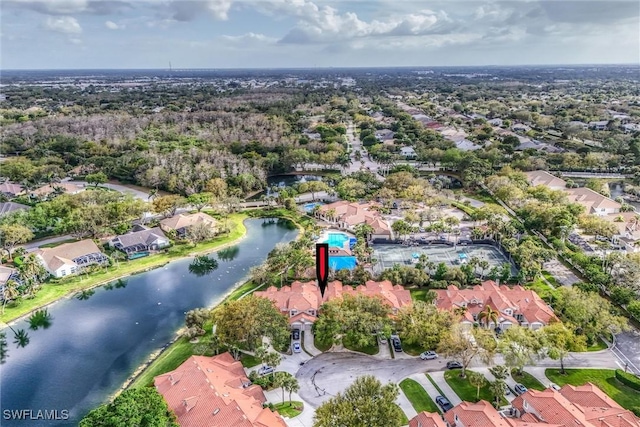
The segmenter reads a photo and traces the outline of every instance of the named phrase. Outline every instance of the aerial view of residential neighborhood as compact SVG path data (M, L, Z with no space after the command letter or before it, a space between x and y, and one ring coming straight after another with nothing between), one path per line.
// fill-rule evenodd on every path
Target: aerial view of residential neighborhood
M245 0L2 0L0 10L0 427L640 427L640 3L636 0L535 1Z

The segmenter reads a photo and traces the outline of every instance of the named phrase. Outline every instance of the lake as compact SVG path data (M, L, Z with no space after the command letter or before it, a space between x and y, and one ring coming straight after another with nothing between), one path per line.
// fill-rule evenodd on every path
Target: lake
M2 411L20 409L69 411L70 417L64 421L10 421L2 417L1 426L75 426L86 413L109 398L150 355L171 340L178 329L184 325L185 312L192 309L215 304L247 275L251 267L261 264L276 244L293 240L299 231L289 223L259 219L246 220L247 236L237 244L214 255L218 260L219 268L202 278L189 273L189 265L194 259L174 261L161 268L129 277L125 288L98 288L88 300L73 298L63 300L49 307L54 323L46 330L28 331L32 342L24 348L15 348L11 331L6 330L10 353L6 363L0 366L0 394ZM20 321L13 327L28 329L27 321Z

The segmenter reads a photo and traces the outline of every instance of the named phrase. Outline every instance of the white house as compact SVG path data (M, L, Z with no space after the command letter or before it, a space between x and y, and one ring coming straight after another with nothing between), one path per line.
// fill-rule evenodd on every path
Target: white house
M400 151L402 156L406 158L415 158L417 154L416 153L413 147L409 146L405 146L407 147L402 147Z
M51 248L40 248L33 252L38 258L49 273L55 277L62 277L80 272L84 268L90 265L97 264L103 264L108 262L108 257L102 253L96 244L91 239L87 239L80 241L71 243L67 243Z

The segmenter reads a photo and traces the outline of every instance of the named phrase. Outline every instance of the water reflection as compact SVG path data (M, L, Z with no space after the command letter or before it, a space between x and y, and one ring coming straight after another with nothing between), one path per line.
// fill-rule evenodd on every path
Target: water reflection
M217 252L218 259L226 262L234 260L239 255L240 251L240 250L239 246L235 245L221 250Z
M218 268L218 262L213 256L201 255L195 257L194 261L190 264L188 268L190 273L200 277L210 274Z

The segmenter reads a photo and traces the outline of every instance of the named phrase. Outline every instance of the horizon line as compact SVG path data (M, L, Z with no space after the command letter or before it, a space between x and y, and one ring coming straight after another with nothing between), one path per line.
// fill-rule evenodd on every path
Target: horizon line
M524 67L569 67L610 66L633 66L640 67L639 63L560 63L556 64L548 63L534 63L526 64L520 64L500 65L496 64L474 65L414 65L400 66L396 65L390 66L377 65L375 66L311 66L289 67L218 67L214 68L204 67L175 67L169 68L165 67L153 68L6 68L8 69L0 68L0 72L31 71L169 71L173 72L182 71L229 71L252 70L325 70L378 69L413 69L422 68L426 69L433 68L478 68L482 67L493 68Z

